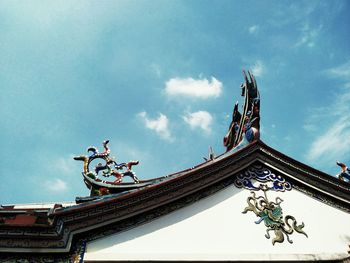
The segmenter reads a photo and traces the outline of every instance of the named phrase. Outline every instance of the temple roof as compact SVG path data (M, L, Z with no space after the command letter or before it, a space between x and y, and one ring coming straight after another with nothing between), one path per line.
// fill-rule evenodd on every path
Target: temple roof
M164 215L212 194L232 184L239 173L251 165L259 164L268 167L285 178L292 183L293 187L325 204L350 213L350 184L310 167L283 154L268 146L259 140L237 151L230 151L214 159L187 170L168 177L154 184L121 193L104 196L92 201L74 205L70 204L56 204L50 207L2 206L0 212L0 252L38 252L42 253L57 252L68 252L78 239L93 240L100 237L104 232L115 233L139 225L160 216Z
M119 164L110 154L109 139L103 142L103 153L93 146L87 148L88 155L80 155L73 158L83 162L83 180L90 192L90 197L76 197L77 202L23 205L0 205L0 260L9 261L23 257L30 258L34 261L43 261L44 256L53 261L64 258L82 258L86 247L90 249L89 256L91 261L101 256L101 250L111 254L111 259L118 261L128 260L167 260L171 259L192 260L256 260L247 250L243 256L238 253L251 244L250 238L237 238L230 224L243 225L245 230L239 229L240 235L257 236L250 224L241 214L251 213L259 218L254 224L264 223L266 233L254 239L258 247L262 241L264 249L260 249L258 258L262 259L267 246L264 238L271 239L272 246L278 243L294 243L290 235L299 234L299 244L294 250L284 245L279 253L286 253L284 260L303 259L319 259L324 260L349 258L343 246L350 243L350 232L341 228L348 222L350 214L350 184L343 179L349 176L346 164L338 163L342 170L339 179L295 160L268 146L260 140L260 96L254 76L248 70L248 74L244 73L245 83L241 85L244 101L242 114L238 109L238 102L234 107L232 120L224 140L226 152L216 157L211 150L204 163L170 175L149 180L140 180L131 168L139 163L135 160ZM193 242L202 243L202 239L193 222L201 220L213 228L222 217L226 219L217 237L218 245L206 256L206 251L211 250L210 241L189 251L187 246L174 240L167 243L171 248L164 247L162 253L158 255L150 240L156 240L160 237L171 238L167 231L162 230L167 217L173 223L166 223L166 228L182 236L191 235ZM324 215L337 214L332 231L327 234L328 241L337 244L324 255L325 245L318 242L324 235L314 223L306 231L304 222L298 221L297 215L315 223L319 221L324 229L328 228L328 221L318 219ZM147 242L148 249L145 253L133 254L134 246L142 250L143 242ZM233 243L238 242L243 246L236 250L231 249L226 242ZM131 235L135 237L133 241L124 233L135 228ZM294 215L282 212L282 206L289 208ZM247 207L241 208L242 198L246 199ZM122 182L125 176L130 177L133 182ZM280 259L276 253L271 255L271 259ZM212 217L218 218L216 222L208 223ZM313 243L307 242L308 232ZM221 206L225 202L229 211ZM145 228L154 227L154 232ZM104 178L114 178L113 182ZM125 246L125 254L120 248ZM102 161L93 167L97 160ZM149 240L142 233L147 233ZM312 213L315 208L316 217ZM288 200L284 206L284 199ZM156 223L149 223L159 219ZM162 242L156 246L163 246ZM283 194L283 199L278 194Z

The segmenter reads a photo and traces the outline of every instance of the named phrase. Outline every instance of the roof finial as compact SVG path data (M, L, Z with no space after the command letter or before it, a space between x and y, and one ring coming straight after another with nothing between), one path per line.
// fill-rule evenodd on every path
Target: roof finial
M256 81L254 75L248 70L248 77L246 73L243 69L244 78L246 83L240 85L242 90L242 94L241 94L244 98L243 113L241 114L238 109L238 102L236 102L233 112L232 120L227 133L224 139L224 147L225 145L228 151L240 145L250 143L260 138L260 95L258 90Z

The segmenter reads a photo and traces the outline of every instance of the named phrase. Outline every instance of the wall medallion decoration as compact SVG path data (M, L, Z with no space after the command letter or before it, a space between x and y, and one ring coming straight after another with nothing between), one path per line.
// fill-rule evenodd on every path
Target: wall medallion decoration
M268 200L266 193L269 189L266 184L261 184L260 187L264 194L264 196L257 196L255 191L251 192L252 196L248 197L247 200L248 205L242 213L246 213L249 211L253 212L260 218L254 223L259 224L263 221L267 228L265 236L268 239L270 239L270 232L274 231L275 236L272 240L273 246L276 242L281 243L284 241L284 237L285 235L289 243L293 243L289 236L295 231L299 233L303 234L308 237L306 233L303 231L304 225L303 221L299 226L296 220L293 216L289 215L283 216L282 209L280 205L283 201L281 198L277 197L274 202Z
M279 243L283 243L286 238L289 243L293 243L289 236L295 232L308 236L304 231L304 223L298 224L294 216L289 215L283 216L281 204L283 201L280 197L276 197L274 201L270 201L267 196L267 192L271 191L278 192L292 191L292 184L284 179L285 178L278 174L273 173L272 171L260 164L254 164L239 174L234 181L235 187L251 190L251 195L247 199L248 206L243 211L244 214L250 211L255 213L255 215L260 218L254 223L259 224L263 221L267 228L265 236L268 239L272 238L270 234L273 230L275 236L272 240L272 244ZM257 191L263 191L263 195L258 196Z

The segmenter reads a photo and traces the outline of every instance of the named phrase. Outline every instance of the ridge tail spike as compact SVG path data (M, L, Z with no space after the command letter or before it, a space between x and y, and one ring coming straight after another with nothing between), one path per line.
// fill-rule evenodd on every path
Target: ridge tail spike
M255 76L252 74L253 78L253 83L255 88L257 89L257 85Z
M243 74L245 79L245 83L248 83L249 81L245 70L243 70ZM248 70L248 72L249 72L249 71Z
M215 154L212 147L213 146L209 146L208 157L203 157L203 158L207 163L207 161L211 161L215 159Z
M259 91L257 87L256 79L253 73L248 70L248 73L250 77L251 81L251 82L253 85L254 90L256 90L256 94L257 98L261 99L260 98L260 94Z
M211 145L209 148L209 158L210 160L214 160L215 156L215 154Z
M233 113L234 112L238 112L238 109L239 103L237 100L234 105Z
M248 99L248 89L249 81L246 73L244 69L243 72L245 80L245 84L242 86L241 84L242 92L241 96L243 96L244 97L243 110L239 124L239 128L237 133L237 137L235 137L235 141L234 142L233 147L236 147L240 142L242 137L243 131L243 127L244 121L247 115L248 109L249 100Z
M256 90L257 86L256 81L254 74L248 70L248 75L249 73L250 80L253 85L253 86Z
M249 78L251 83L253 83L253 80L252 75L249 69L248 72Z

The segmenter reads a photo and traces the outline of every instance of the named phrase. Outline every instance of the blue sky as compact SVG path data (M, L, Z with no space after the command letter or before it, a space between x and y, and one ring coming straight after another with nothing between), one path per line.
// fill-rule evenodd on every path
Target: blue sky
M0 59L1 115L0 124L1 168L0 203L24 203L74 200L75 196L85 196L89 194L81 178L82 164L73 160L72 156L83 154L88 146L93 145L101 149L102 140L109 138L112 154L120 162L138 158L141 162L135 171L141 180L162 176L200 163L211 145L217 155L223 152L222 140L228 127L234 102L241 99L239 86L243 79L242 69L250 69L255 73L261 95L262 140L272 147L298 160L330 174L337 174L336 159L350 164L350 2L346 1L199 1L0 1Z

